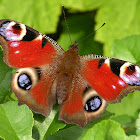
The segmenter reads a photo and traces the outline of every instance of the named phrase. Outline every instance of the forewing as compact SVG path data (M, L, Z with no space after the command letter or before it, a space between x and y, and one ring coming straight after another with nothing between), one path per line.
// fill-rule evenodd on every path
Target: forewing
M27 26L18 22L12 20L6 19L2 19L4 20L0 20L0 42L2 46L4 55L4 60L7 65L11 67L19 68L28 67L33 67L42 65L50 63L58 56L61 56L64 52L62 48L52 39Z
M137 65L124 61L112 58L109 58L96 55L87 55L85 56L81 56L81 63L83 71L82 72L84 78L91 87L95 89L98 94L104 99L110 102L111 103L120 102L121 99L129 93L135 90L140 90L140 67Z

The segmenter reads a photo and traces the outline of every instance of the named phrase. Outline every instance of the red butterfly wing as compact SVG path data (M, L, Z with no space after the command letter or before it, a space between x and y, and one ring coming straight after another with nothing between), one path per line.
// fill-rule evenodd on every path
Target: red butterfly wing
M92 121L95 119L99 118L104 112L106 108L107 104L107 102L99 96L97 92L87 85L83 78L82 78L80 74L76 74L72 82L73 84L69 91L68 90L67 95L60 109L59 118L59 119L64 121L67 123L73 123L77 124L82 127L84 127L87 123ZM90 105L91 104L93 105Z
M89 55L85 56L82 56L81 58L81 62L83 65L83 75L85 79L92 88L94 88L101 97L110 102L119 102L126 94L131 92L135 90L140 90L140 70L139 66L129 63L125 61L115 59L111 58L107 58L95 55Z
M23 68L17 69L13 76L12 81L12 89L14 93L15 93L19 101L19 104L23 104L24 103L28 105L32 110L38 113L40 113L46 116L48 116L53 105L55 104L56 100L56 91L54 90L56 87L54 80L56 76L55 73L55 69L48 73L47 74L43 72L43 68L39 67L41 68ZM49 70L51 69L46 69Z
M29 67L34 66L38 66L46 64L51 63L54 58L59 55L62 55L64 52L62 48L53 40L50 38L27 26L23 24L10 20L4 19L6 20L0 20L0 41L2 45L3 49L4 56L4 60L8 66L18 68Z
M61 60L61 56L64 52L62 48L53 40L52 39L25 25L15 21L4 19L5 20L0 20L0 40L3 50L4 56L4 60L8 66L18 68L14 74L11 82L13 91L16 95L19 100L19 104L23 104L23 103L27 104L30 108L36 112L41 113L46 116L49 114L50 110L55 102L56 102L56 90L55 92L56 85L54 81L56 77L57 69L57 67Z

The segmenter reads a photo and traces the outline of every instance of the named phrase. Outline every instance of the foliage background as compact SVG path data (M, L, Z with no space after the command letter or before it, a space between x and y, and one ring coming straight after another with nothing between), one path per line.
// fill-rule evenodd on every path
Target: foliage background
M0 19L12 19L25 24L51 37L55 40L66 50L70 44L68 33L62 12L62 5L65 6L66 15L71 37L73 42L76 41L80 42L79 47L80 51L80 55L87 54L99 54L129 61L140 65L140 18L139 14L140 10L140 1L138 0L98 0L32 0L0 0ZM105 113L98 119L89 124L83 129L75 125L67 125L63 122L58 120L58 106L55 105L50 115L46 118L41 115L32 113L26 105L18 106L17 100L11 90L10 85L10 81L13 70L5 65L2 60L3 55L1 50L0 55L0 120L0 135L1 139L11 140L28 139L42 140L46 139L51 140L57 139L70 140L72 139L77 140L91 139L98 140L132 140L130 139L136 140L140 139L140 117L139 113L140 107L140 92L138 91L131 93L123 99L121 103L113 104L109 104ZM104 23L107 22L107 24L88 39L81 41L83 39Z

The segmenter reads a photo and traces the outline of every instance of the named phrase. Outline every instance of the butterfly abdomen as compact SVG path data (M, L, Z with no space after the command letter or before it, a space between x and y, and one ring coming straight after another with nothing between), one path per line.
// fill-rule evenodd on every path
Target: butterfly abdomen
M70 92L71 88L72 79L72 75L68 75L67 73L60 73L58 78L57 81L56 93L57 97L58 104L62 104L66 98L66 93L69 92Z

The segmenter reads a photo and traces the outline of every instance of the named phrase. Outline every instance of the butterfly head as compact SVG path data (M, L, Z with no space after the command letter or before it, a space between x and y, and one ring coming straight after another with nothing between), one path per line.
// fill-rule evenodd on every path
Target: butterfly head
M69 50L72 50L78 54L78 50L79 50L77 46L78 46L79 43L76 41L71 45L70 44Z

